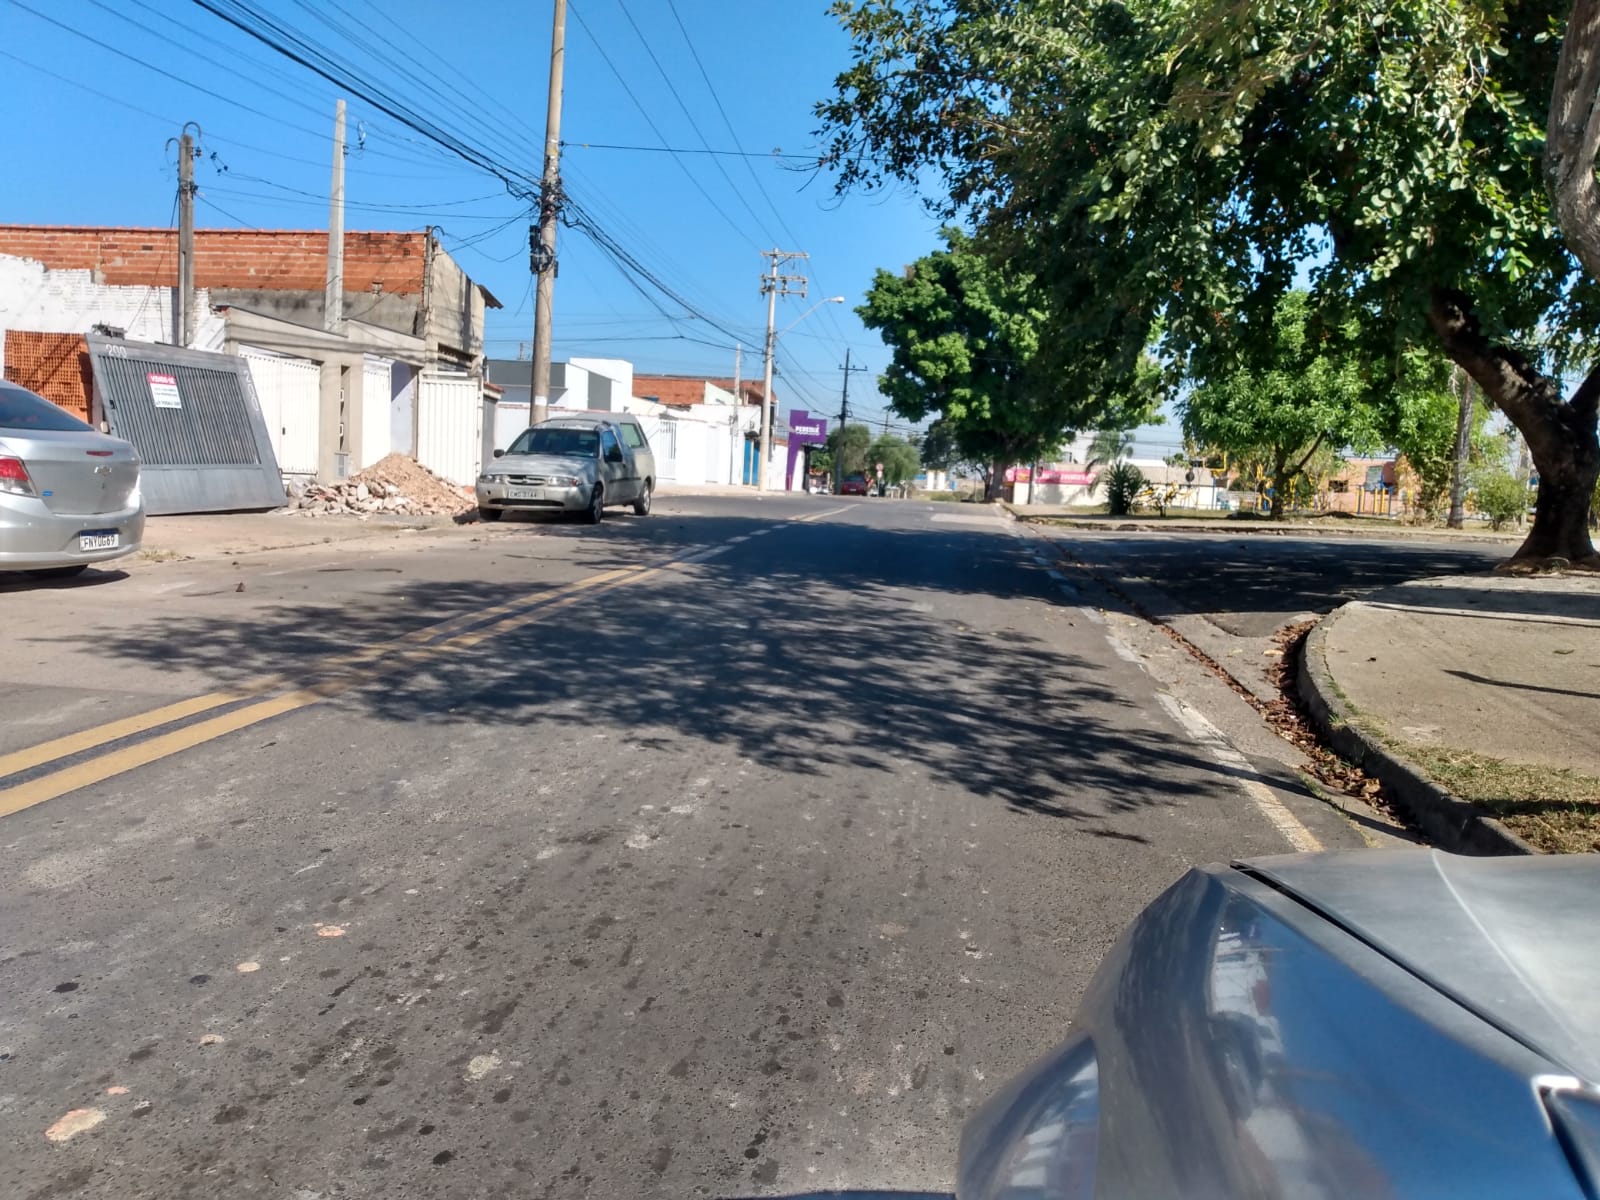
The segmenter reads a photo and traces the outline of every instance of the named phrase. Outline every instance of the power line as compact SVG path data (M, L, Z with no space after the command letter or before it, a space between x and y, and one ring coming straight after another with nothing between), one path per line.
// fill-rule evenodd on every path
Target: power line
M791 160L807 162L817 162L816 156L788 154L776 150L767 152L705 148L674 147L665 145L654 146L593 142L589 141L579 142L562 141L562 149L587 149L616 151L730 157L749 159Z
M671 76L665 69L655 51L622 0L618 0L618 6L646 51L701 144L707 151L711 150L710 143L694 118ZM769 242L777 240L734 182L719 158L714 156L711 162Z
M664 146L668 145L668 140L633 90L601 42L590 29L574 5L569 10L611 71L618 83ZM674 155L675 162L713 210L719 215L740 238L750 241L753 246L757 242L732 219L679 156Z
M270 121L282 128L291 129L320 139L323 134L282 121L281 117L264 111L202 86L92 36L33 8L19 0L8 0L12 5L71 34L181 85Z
M536 192L538 181L523 172L499 162L491 153L471 144L415 112L391 94L288 29L259 13L243 0L193 0L198 6L338 87L347 90L424 137L501 180L512 194L531 199Z

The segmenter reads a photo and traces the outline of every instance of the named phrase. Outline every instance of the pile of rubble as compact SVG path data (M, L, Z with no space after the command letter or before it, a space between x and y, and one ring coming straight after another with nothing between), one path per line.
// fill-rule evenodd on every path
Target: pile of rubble
M343 514L365 515L384 514L415 516L424 515L455 515L473 506L466 493L403 454L391 454L355 475L331 485L310 483L293 504L303 515Z

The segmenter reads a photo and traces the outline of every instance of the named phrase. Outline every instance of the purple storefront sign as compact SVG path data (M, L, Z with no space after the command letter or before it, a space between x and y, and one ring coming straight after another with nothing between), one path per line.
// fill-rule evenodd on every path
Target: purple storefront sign
M792 490L796 460L804 448L825 445L827 440L827 419L802 410L790 410L789 417L787 466L785 477L785 490Z

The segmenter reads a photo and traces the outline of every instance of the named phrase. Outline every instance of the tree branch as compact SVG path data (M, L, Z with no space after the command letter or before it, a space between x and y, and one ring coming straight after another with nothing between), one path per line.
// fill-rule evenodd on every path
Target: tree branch
M1600 364L1596 364L1568 402L1575 416L1580 420L1592 422L1600 411Z
M1320 447L1327 435L1326 430L1319 433L1307 452L1294 469L1295 476L1302 473L1313 456Z
M1526 433L1533 426L1548 422L1562 404L1557 385L1514 350L1492 344L1483 334L1470 296L1457 290L1438 288L1434 292L1427 319L1449 357L1476 381L1490 400Z
M1596 199L1595 161L1600 148L1600 107L1595 103L1600 92L1600 0L1575 0L1562 43L1551 100L1543 164L1544 179L1555 210L1556 221L1570 249L1592 278L1600 280L1600 205Z

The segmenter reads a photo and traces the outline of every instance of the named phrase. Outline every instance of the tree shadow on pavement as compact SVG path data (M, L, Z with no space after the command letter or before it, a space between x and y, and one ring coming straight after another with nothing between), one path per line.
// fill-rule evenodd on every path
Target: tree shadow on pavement
M1125 539L1053 539L1070 557L1114 581L1133 578L1149 585L1137 598L1152 616L1206 615L1230 632L1246 637L1269 634L1279 619L1303 612L1325 613L1346 602L1382 589L1420 578L1484 572L1504 559L1503 549L1479 546L1446 546L1423 542L1391 542L1253 536L1245 539L1195 535ZM1272 617L1265 625L1251 617Z
M1014 811L1085 823L1085 831L1138 842L1140 833L1101 826L1108 815L1175 803L1215 780L1220 770L1157 712L1108 678L1109 653L1099 635L1044 636L1039 609L991 604L1027 598L1058 605L1045 572L1025 560L1024 544L992 533L798 526L699 564L682 563L615 591L579 595L558 611L536 615L467 649L413 662L395 659L392 671L347 687L332 701L346 711L398 724L503 726L520 736L573 747L606 725L640 748L710 744L772 770L867 790L892 786L902 774L1003 802ZM507 585L424 581L360 608L290 607L249 623L210 617L173 617L103 634L103 654L202 673L224 688L274 673L315 674L313 663L394 637L409 624L463 617L527 592ZM623 565L639 557L620 553L588 565ZM1087 620L1071 609L1060 616L1087 631Z

